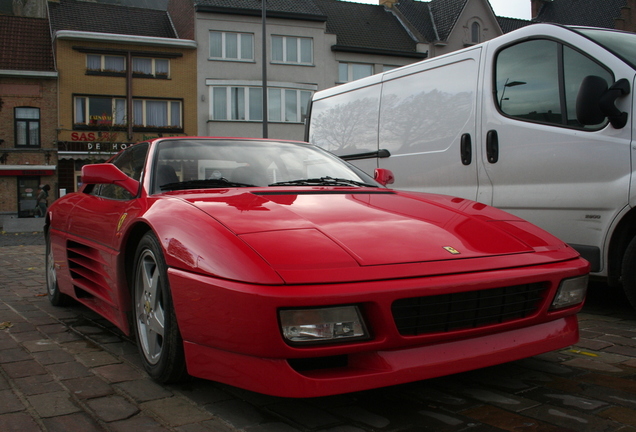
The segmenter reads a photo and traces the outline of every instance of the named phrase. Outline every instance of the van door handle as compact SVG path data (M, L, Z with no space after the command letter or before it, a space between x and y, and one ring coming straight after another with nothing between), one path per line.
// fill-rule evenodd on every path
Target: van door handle
M466 133L461 136L460 152L462 164L467 166L472 163L472 142L470 133Z
M491 130L487 132L486 148L487 158L489 163L493 164L498 162L499 155L499 151L498 134L496 130Z

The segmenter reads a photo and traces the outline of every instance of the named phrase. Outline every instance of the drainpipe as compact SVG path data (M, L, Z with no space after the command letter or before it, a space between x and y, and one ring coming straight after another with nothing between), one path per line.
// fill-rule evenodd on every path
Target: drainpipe
M132 53L128 50L127 57L127 64L126 83L127 113L127 137L128 141L131 141L133 137L133 109L132 86Z

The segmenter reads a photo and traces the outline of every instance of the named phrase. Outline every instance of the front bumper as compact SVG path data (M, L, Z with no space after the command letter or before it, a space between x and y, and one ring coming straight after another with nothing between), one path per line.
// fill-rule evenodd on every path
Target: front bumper
M582 258L551 264L482 272L404 279L392 279L358 283L264 286L223 280L174 269L168 271L178 323L184 342L188 372L192 375L271 395L290 397L314 397L362 390L426 379L503 363L570 346L578 341L578 326L575 314L583 304L552 312L549 306L562 279L585 275L590 267ZM512 285L538 283L544 283L548 286L539 306L531 315L509 321L472 328L404 336L398 331L391 306L395 301L405 298L482 290ZM292 346L284 342L278 317L280 308L305 308L355 304L359 306L371 336L369 340L326 344Z
M352 392L422 380L495 365L525 358L572 345L578 341L578 327L576 315L533 326L480 337L426 346L395 350L357 353L348 355L347 366L301 372L294 370L287 360L260 358L229 352L191 343L185 343L188 371L193 376L217 381L260 393L285 397L315 397Z

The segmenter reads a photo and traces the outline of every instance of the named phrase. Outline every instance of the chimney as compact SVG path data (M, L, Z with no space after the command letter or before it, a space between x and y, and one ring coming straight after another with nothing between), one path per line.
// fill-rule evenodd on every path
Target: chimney
M547 3L549 3L553 0L531 0L531 18L533 19L537 18L540 12L542 7Z
M397 2L398 4L398 0L379 0L379 5L383 6L387 8L392 8Z

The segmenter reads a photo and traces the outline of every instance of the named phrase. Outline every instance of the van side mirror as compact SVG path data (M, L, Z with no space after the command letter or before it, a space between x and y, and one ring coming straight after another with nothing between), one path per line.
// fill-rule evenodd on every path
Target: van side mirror
M607 82L601 77L591 75L584 78L580 87L576 102L576 108L577 120L584 125L593 125L602 123L606 117L614 128L619 129L623 128L627 124L628 112L622 112L616 107L615 102L619 97L626 95L630 93L630 85L628 79L621 79L616 82L609 88Z
M381 184L381 185L385 186L389 184L393 184L395 179L393 172L391 170L379 168L374 169L374 180Z
M102 163L100 164L91 164L83 166L81 172L81 180L83 184L116 184L122 187L133 196L137 195L139 189L140 183L127 175L114 165L110 163Z

